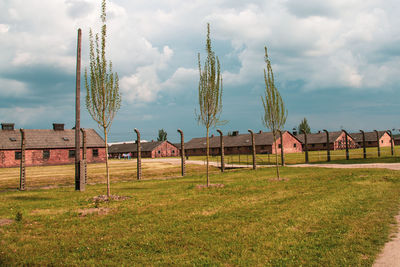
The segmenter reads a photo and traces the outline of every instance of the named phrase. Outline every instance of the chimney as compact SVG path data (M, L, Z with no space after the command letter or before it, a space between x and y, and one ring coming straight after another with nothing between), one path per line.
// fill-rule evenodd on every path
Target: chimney
M321 133L320 129L318 132L319 133Z
M291 129L293 130L293 135L296 136L297 134L297 129L295 128Z
M259 134L262 134L264 132L261 130L260 129Z
M53 130L58 131L64 131L64 124L62 123L53 123Z
M212 134L211 137L212 139L214 136L214 134Z
M239 135L239 131L233 131L232 134L232 136L238 136Z
M14 130L14 123L2 123L1 126L2 130Z

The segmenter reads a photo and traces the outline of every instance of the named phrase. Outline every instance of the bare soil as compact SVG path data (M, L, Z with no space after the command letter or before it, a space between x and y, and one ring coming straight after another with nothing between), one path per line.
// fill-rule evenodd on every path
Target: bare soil
M103 207L99 208L92 208L82 209L78 210L79 215L82 217L86 216L90 214L107 215L110 211L110 209L108 208Z
M8 225L13 223L14 221L15 220L7 219L1 219L0 217L0 226Z
M400 214L396 216L397 226L397 232L393 238L392 240L387 243L386 243L384 248L379 255L377 259L373 265L373 267L391 267L400 266Z
M208 188L207 185L203 185L203 184L201 185L197 185L196 187L197 189L212 188L210 187L222 188L226 185L222 184L209 184Z

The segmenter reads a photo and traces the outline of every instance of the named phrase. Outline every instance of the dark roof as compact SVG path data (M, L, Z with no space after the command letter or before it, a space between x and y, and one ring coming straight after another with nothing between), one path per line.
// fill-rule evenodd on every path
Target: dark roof
M252 146L251 137L250 133L246 134L241 134L234 136L224 136L224 147ZM255 133L255 141L256 145L273 145L273 136L272 132L262 132L260 133ZM192 138L189 142L185 143L185 149L192 149L205 148L206 144L206 137L202 137L200 138ZM210 148L215 148L220 147L220 136L214 136L209 138L210 142Z
M365 132L365 140L368 141L377 141L376 133L374 132ZM357 133L350 133L350 135L354 138L356 142L362 142L362 136L361 132ZM378 131L379 140L386 132L387 131L385 131Z
M307 134L307 143L310 144L317 144L326 143L326 134L325 132L321 132L319 133L313 133ZM335 132L329 132L329 142L332 143L336 141L338 137L342 134L342 131L339 131ZM299 139L300 142L304 144L305 143L304 134L299 134L295 136Z
M67 148L75 148L75 130L70 129L61 131L57 131L48 129L25 129L26 149L44 149ZM20 130L0 130L0 149L21 149L21 135ZM97 133L94 129L85 129L87 138L87 147L105 147L104 140Z
M400 134L394 134L393 137L394 140L400 140Z
M137 152L137 144L135 143L125 143L121 144L117 144L109 145L109 153L122 153ZM165 142L167 142L173 145L173 144L168 141L156 141L152 142L142 142L141 145L141 151L144 152L150 152L160 145Z

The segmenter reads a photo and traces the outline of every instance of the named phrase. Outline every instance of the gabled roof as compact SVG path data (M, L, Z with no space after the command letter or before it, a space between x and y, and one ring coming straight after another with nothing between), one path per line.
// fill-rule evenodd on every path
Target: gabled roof
M365 132L365 140L368 141L377 141L376 133L374 132ZM350 133L350 135L354 138L356 142L362 142L362 136L361 132L359 133ZM378 131L379 140L385 133L388 133L385 131Z
M319 144L326 143L327 137L326 139L326 134L325 132L321 132L319 133L313 133L307 134L307 143L310 144ZM335 142L342 133L342 131L337 131L335 132L329 132L329 142L331 143ZM304 134L298 134L296 136L303 145L305 142Z
M252 146L251 136L249 132L248 134L241 134L234 136L224 136L224 147ZM272 145L274 140L272 132L262 132L254 134L255 138L255 142L257 146L260 145ZM206 148L206 137L202 137L200 138L192 138L189 142L185 143L185 149L191 149ZM210 148L216 148L220 147L220 136L214 136L209 138L210 142ZM286 131L281 134L287 133L291 134Z
M71 129L63 130L37 129L25 129L26 149L45 149L68 148L75 148L75 130ZM21 149L21 135L20 130L0 130L0 149ZM94 129L85 129L87 138L87 147L105 147L104 140L97 133ZM82 146L82 140L81 143Z
M124 144L119 144L109 145L109 153L124 153L137 152L137 144L135 143L122 143ZM144 152L150 152L165 142L169 142L172 146L173 144L168 141L157 141L153 142L141 142L141 151Z

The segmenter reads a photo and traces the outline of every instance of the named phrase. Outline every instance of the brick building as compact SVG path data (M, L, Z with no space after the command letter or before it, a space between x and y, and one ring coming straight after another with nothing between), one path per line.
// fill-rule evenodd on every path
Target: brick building
M391 145L391 138L387 131L378 131L379 145L381 147L390 147ZM365 132L365 135L366 147L377 147L377 137L376 132ZM349 134L353 137L360 147L363 147L363 143L362 134L360 133L351 133Z
M252 142L250 133L246 134L239 134L237 130L230 135L224 137L224 154L252 154ZM275 154L275 147L272 132L263 132L261 131L255 134L256 153L261 154ZM206 137L194 138L185 144L185 152L187 156L204 155L206 154ZM287 131L282 133L284 153L293 153L302 152L301 142L289 132ZM210 141L210 155L220 155L220 136L216 136L212 135L209 139ZM278 154L280 154L281 140L279 136L276 142L277 144Z
M325 132L321 132L317 133L313 133L307 134L307 145L308 151L327 150L327 137ZM344 131L339 131L335 132L329 132L329 150L340 150L346 148L346 135ZM348 145L349 149L358 148L359 146L352 136L351 137L349 133L348 138ZM304 134L299 134L295 136L301 141L303 147L303 151L305 148L305 139Z
M75 129L69 129L65 130L63 124L53 124L53 129L24 129L26 143L25 156L26 166L51 165L71 164L75 162ZM14 124L7 124L3 123L0 132L0 167L16 167L20 165L21 151L21 131L14 129ZM99 136L95 130L91 129L84 129L87 137L87 163L98 162L105 162L105 149L104 140Z
M151 141L153 142L141 142L141 156L144 158L152 158L169 157L180 156L179 148L174 145L168 141L155 141L157 142ZM120 158L125 155L129 155L130 157L137 158L137 143L123 143L121 144L117 144L109 145L109 153L110 157L115 158Z

